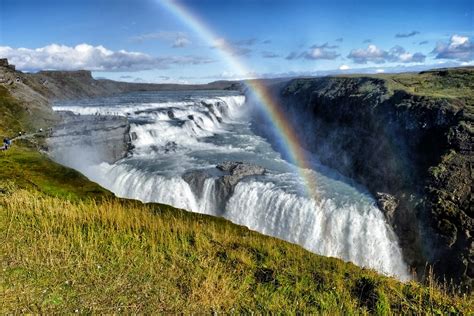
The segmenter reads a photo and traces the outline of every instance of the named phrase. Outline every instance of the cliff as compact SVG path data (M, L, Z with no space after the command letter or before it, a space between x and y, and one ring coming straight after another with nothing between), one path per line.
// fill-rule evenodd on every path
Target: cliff
M57 124L51 132L46 141L50 155L58 162L73 161L91 164L98 164L102 162L112 163L126 156L131 146L129 133L130 127L128 120L124 117L114 116L79 116L66 112L59 113L61 123ZM71 155L67 158L63 155Z
M472 287L474 274L473 221L473 206L472 193L474 157L473 153L474 85L474 67L409 74L369 76L349 76L303 79L297 79L273 87L290 119L299 128L298 132L306 147L317 154L323 162L367 187L378 200L379 205L397 234L407 260L420 276L426 275L425 263L432 265L435 273L439 278L461 283L467 288Z
M137 91L169 91L192 90L219 90L230 89L234 90L238 88L238 84L234 82L224 81L220 81L207 84L186 85L176 84L164 84L134 83L122 82L104 79L94 79L90 71L82 70L77 71L42 71L32 74L24 74L26 83L36 91L52 100L58 100L73 99L97 97Z

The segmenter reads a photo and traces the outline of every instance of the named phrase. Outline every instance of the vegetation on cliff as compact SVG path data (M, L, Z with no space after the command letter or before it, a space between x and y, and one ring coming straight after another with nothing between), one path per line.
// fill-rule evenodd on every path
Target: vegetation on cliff
M21 131L29 127L27 122L29 117L26 109L21 106L19 101L14 99L8 92L7 88L0 86L0 136L15 135L19 131Z

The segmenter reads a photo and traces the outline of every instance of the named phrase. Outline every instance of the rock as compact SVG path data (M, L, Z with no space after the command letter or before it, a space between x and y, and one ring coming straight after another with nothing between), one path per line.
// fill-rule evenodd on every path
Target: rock
M178 147L177 143L173 141L170 141L166 143L165 146L164 151L165 149L165 153L176 152L176 151Z
M222 123L223 121L222 117L220 117L219 113L217 113L214 109L213 104L210 104L203 101L201 101L201 104L206 107L207 107L208 111L214 115L219 123ZM222 103L219 102L215 105L218 106ZM211 119L213 118L209 115L207 116Z
M237 183L245 177L250 176L263 175L265 172L265 168L255 165L247 163L241 162L236 162L228 161L217 165L216 168L228 174L221 177L216 181L216 204L219 210L225 210L225 205L228 199L232 194Z
M393 223L394 217L395 212L398 206L398 200L394 196L387 193L379 192L376 193L377 203L379 207L383 212L387 219L388 223Z
M254 176L263 175L267 171L263 167L243 162L226 161L215 166L216 168L224 173L215 180L215 200L216 210L219 212L224 213L226 204L233 192L236 185L243 179L249 176ZM196 171L190 171L185 173L182 177L190 186L196 197L201 198L203 192L202 191L205 180L212 176L209 172L198 170Z
M203 189L205 180L211 177L208 172L202 171L189 171L182 175L183 180L187 182L190 186L191 190L196 197L201 198L202 196Z
M441 235L444 239L448 247L452 247L455 242L456 242L457 236L457 229L455 225L446 219L442 219L438 224L439 231L441 232Z
M243 178L247 176L263 175L265 172L265 168L255 165L247 163L241 162L236 162L228 161L217 165L216 168L224 172L228 173L228 175L225 175L218 180L218 185L224 187L223 191L231 193L233 192L233 187Z
M125 157L128 153L131 147L131 138L129 134L130 128L128 121L125 117L111 116L75 115L69 112L58 112L61 118L61 122L55 126L46 141L50 155L56 160L62 163L72 164L84 162L98 163L105 162L112 163Z
M255 165L247 163L241 162L227 161L217 165L216 168L222 171L227 172L232 176L242 177L249 175L263 175L265 172L265 168Z

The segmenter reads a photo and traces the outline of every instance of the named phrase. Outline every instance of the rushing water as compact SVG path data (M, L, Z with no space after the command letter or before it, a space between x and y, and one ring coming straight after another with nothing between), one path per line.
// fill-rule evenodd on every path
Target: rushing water
M352 185L350 181L315 161L313 171L317 181L318 201L307 197L294 166L282 158L281 154L272 148L273 140L264 138L255 132L257 122L251 121L254 117L244 96L230 91L197 92L147 92L58 104L53 108L57 111L70 111L82 115L116 115L127 116L131 124L131 135L134 148L130 156L113 164L78 164L72 160L65 163L77 168L87 176L122 197L164 203L196 212L221 216L257 231L296 243L313 252L327 256L337 257L404 279L408 278L407 268L404 262L395 236L371 196L362 188ZM225 161L241 161L265 167L266 171L264 175L246 177L237 184L223 206L217 202L216 179L221 175L215 165ZM205 171L208 175L197 192L183 179L183 175L196 170Z

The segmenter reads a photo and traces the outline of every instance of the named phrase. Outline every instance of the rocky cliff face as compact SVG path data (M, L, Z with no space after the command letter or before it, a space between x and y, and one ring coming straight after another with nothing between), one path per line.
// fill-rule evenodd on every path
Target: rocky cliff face
M58 100L88 98L111 95L122 93L138 91L191 90L209 90L224 89L237 90L240 86L235 82L225 81L215 82L207 84L197 85L163 84L133 83L121 82L103 79L94 79L90 71L82 70L76 71L42 71L32 74L22 74L22 80L36 91L50 99L54 100Z
M112 163L126 156L130 149L131 144L129 133L130 127L128 121L125 117L111 116L79 116L66 112L60 112L61 122L55 126L47 140L48 149L51 155L59 162L66 161L70 164L95 164L103 162Z
M266 170L260 166L242 162L230 161L225 161L215 166L219 173L211 173L207 171L190 171L184 174L183 178L190 186L193 192L196 196L201 197L203 192L202 192L206 179L217 176L215 183L215 191L216 209L221 211L225 209L226 204L229 198L231 197L236 185L243 179L250 176L257 176L265 174Z
M474 69L458 69L445 74L441 71L427 74L410 75L414 78L392 76L380 77L343 77L298 79L274 87L288 116L298 128L298 132L306 147L317 154L323 162L366 186L379 201L379 205L398 235L407 260L420 276L425 275L425 262L432 264L436 276L451 279L468 287L472 285L474 275L473 216L472 186L474 160L473 153L473 105L470 93L474 80ZM428 76L432 82L439 81L443 85L436 90L438 94L431 93L431 86L417 86L417 91L411 92L408 86L404 89L402 83L424 82ZM442 91L459 95L456 97L439 95Z
M27 79L27 75L21 72L15 70L15 66L9 65L7 60L3 59L0 63L0 86L8 91L16 101L24 114L20 117L25 126L22 127L29 129L33 129L44 128L55 123L56 119L48 100L47 96L39 92L32 87ZM5 122L5 127L11 124L11 117L9 122ZM15 135L19 131L14 131ZM20 113L16 113L16 115L20 115Z

